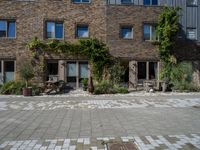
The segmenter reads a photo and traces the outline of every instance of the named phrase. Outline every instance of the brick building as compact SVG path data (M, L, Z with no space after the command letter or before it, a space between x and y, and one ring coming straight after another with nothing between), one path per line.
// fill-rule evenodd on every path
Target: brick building
M86 38L97 38L105 42L109 47L111 55L120 58L121 62L126 66L126 73L124 77L124 82L131 88L135 87L147 80L157 81L161 66L157 52L156 47L151 41L159 40L155 32L155 25L164 5L174 6L178 6L183 9L180 20L182 31L179 37L183 42L182 47L177 48L176 54L179 59L193 62L194 66L194 79L197 84L200 84L200 50L199 46L200 38L200 0L0 0L0 58L1 84L10 80L19 79L18 75L19 65L23 57L27 55L27 57L29 52L26 46L35 36L42 40L47 40L55 39L73 42L79 39ZM50 80L65 80L71 86L76 87L80 87L80 79L88 77L89 72L87 58L55 56L49 56L45 58L46 69L44 72L45 76L41 77L41 81Z

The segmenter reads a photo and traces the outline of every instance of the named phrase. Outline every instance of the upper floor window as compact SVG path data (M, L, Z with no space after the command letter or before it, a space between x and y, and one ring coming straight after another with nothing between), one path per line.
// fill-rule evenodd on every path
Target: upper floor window
M71 0L75 3L90 3L90 0Z
M191 6L196 5L197 5L197 0L187 0L187 5Z
M76 37L79 38L88 38L89 36L89 29L88 25L77 25L76 32Z
M144 27L143 31L144 33L144 40L149 41L158 41L159 39L159 38L156 32L156 26L145 24Z
M0 20L0 38L3 37L11 38L15 38L16 36L16 25L15 21L11 20Z
M121 38L126 39L133 39L133 30L132 26L124 26L122 27L121 28Z
M134 0L121 0L121 3L124 4L129 4L133 3Z
M50 38L61 39L65 36L63 36L64 34L63 23L61 22L57 22L49 21L47 22L46 23L46 38Z
M144 5L158 5L158 0L144 0L143 3L144 1Z
M192 40L196 40L197 38L197 29L195 28L187 28L186 32L187 38L188 39Z

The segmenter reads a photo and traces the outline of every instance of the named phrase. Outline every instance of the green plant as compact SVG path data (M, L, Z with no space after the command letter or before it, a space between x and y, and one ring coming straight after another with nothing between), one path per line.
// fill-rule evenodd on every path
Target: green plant
M170 78L170 82L172 85L172 89L175 90L179 90L184 91L182 90L195 91L196 89L196 88L192 82L192 75L193 71L192 68L192 64L187 62L181 62L177 64L172 66L171 70L169 78Z
M26 83L22 81L10 81L2 85L0 92L2 94L7 94L20 95L22 94L22 90L25 86L26 88ZM36 85L29 84L28 86L31 86L33 91L33 95L38 95L40 94L40 90L38 86Z
M85 78L80 82L83 84L83 89L86 91L88 87L88 80L89 79Z
M97 81L101 81L103 77L104 70L109 66L111 58L111 56L108 49L104 43L96 39L91 39L81 40L77 43L71 43L63 41L55 40L48 42L47 43L43 42L37 38L34 38L31 42L27 44L27 46L32 52L32 57L38 58L39 56L43 56L44 57L46 53L53 53L58 55L62 54L67 56L71 55L80 56L86 56L88 59L92 67L92 72L93 76Z
M159 19L157 27L157 32L159 36L159 44L158 42L159 52L160 58L163 63L163 68L161 74L161 78L164 79L169 77L171 70L172 66L177 63L176 57L173 54L173 49L176 43L176 36L180 29L179 26L179 16L178 14L180 10L180 8L166 7L165 6L163 11L159 17Z
M96 85L95 84L94 94L109 94L124 93L122 94L128 93L128 89L123 87L118 84L113 84L106 80L104 80L102 81Z
M19 71L20 75L23 80L25 80L26 86L27 89L28 85L29 80L33 78L34 76L34 72L32 64L28 61L25 61L25 62L21 64Z
M10 81L4 84L3 85L1 89L1 94L11 94L20 95L22 91L22 88L26 87L25 86L25 82L15 81Z
M119 85L120 84L115 84L113 87L114 90L115 88L116 93L126 94L129 93L128 89Z
M119 84L121 80L121 78L124 74L125 72L125 68L124 67L120 65L120 63L116 61L115 63L111 65L109 69L109 73L110 77L109 76L110 79L108 80L110 80L112 84Z

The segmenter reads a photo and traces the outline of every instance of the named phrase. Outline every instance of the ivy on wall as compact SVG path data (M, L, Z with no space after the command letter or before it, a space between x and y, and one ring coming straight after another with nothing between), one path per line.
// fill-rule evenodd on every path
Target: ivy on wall
M161 77L162 79L167 78L170 76L171 68L172 70L173 65L177 63L177 60L173 54L173 50L176 43L177 33L178 35L179 29L179 14L180 8L166 7L164 7L164 9L159 18L157 29L157 32L159 36L159 45L158 43L159 54L160 58L163 63L163 68L161 73Z
M53 53L57 55L61 54L65 56L71 55L76 56L84 56L88 58L89 62L92 67L92 73L94 78L98 81L102 80L105 69L109 66L110 63L112 58L110 54L108 49L104 43L96 39L92 39L80 40L79 42L75 43L66 42L66 41L53 40L47 43L38 39L39 38L34 38L31 42L27 44L28 49L31 50L33 58L38 58L45 55L47 53Z

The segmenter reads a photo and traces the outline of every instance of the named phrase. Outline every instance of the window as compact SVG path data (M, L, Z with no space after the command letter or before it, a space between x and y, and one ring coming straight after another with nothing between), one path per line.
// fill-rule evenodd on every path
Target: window
M74 3L90 3L90 0L73 0Z
M15 38L16 36L16 25L15 21L11 20L12 21L6 20L0 20L0 38L3 37L11 38Z
M143 28L144 36L144 40L147 41L158 41L159 39L159 38L156 32L156 27L152 25L144 25L144 30Z
M79 38L85 38L89 37L89 32L88 25L77 25L76 33L76 37Z
M133 3L133 0L121 0L121 3L124 4L129 4Z
M47 29L45 30L47 30L46 35L47 38L51 38L62 39L64 34L62 33L64 32L63 27L63 23L61 22L47 22L46 25Z
M157 79L157 73L158 75L157 68L157 64L158 66L157 62L138 62L138 80L150 80Z
M133 37L133 28L130 26L123 26L125 27L121 27L121 38L126 39L132 39Z
M186 30L187 34L186 32L187 36L187 39L194 40L198 39L197 38L197 32L196 28L187 28L187 32Z
M187 0L187 5L192 6L193 5L197 5L197 0Z
M144 0L144 5L158 5L158 0Z

